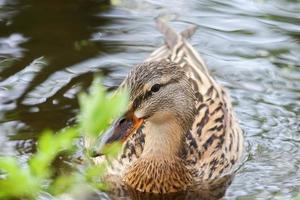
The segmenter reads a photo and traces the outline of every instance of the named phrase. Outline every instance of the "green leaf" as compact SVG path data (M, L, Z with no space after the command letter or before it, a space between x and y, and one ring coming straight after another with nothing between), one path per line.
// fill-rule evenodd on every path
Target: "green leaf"
M33 198L37 195L40 190L41 184L41 180L36 177L32 176L29 169L27 168L22 168L18 163L16 159L11 157L0 157L0 170L4 175L0 179L0 199L4 198L13 197L26 197Z
M74 139L79 136L78 135L78 131L73 128L68 128L56 134L52 133L54 132L48 131L44 132L38 142L37 153L30 159L29 164L33 174L38 177L43 178L48 178L51 174L50 166L53 161L58 154L63 151L71 151L74 147Z
M114 93L110 93L106 94L105 90L101 84L99 77L93 81L91 88L90 86L89 94L83 93L79 95L79 100L80 108L81 112L78 118L79 120L79 124L84 135L92 137L97 137L100 133L106 129L111 121L125 111L125 109L128 103L128 97L127 92L123 90Z
M53 181L50 185L48 190L49 192L50 193L55 196L66 192L69 191L71 191L75 184L80 184L81 181L78 173L75 172L68 175L64 175L60 176Z
M104 163L100 165L89 166L85 171L85 177L86 181L92 185L94 187L101 190L107 190L107 186L103 181L102 179L101 179L106 171L107 167L108 167L108 163L104 162L106 163Z
M102 151L103 154L109 157L117 157L117 156L120 151L122 145L120 143L116 142L109 144L104 147Z

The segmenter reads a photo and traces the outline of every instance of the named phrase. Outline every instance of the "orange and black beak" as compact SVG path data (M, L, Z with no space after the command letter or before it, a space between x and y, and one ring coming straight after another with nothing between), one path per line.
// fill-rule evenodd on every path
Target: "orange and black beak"
M124 116L115 121L112 125L102 136L100 140L100 142L94 150L93 156L97 156L101 155L101 151L105 145L115 142L119 142L123 143L127 138L139 128L140 128L143 123L144 119L140 118L137 118L134 114L133 110L128 110L124 115Z

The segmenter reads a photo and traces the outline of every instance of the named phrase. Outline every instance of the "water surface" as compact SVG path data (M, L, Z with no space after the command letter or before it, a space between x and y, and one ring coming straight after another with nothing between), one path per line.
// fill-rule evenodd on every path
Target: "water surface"
M104 84L108 87L115 87L120 83L132 66L141 62L154 50L163 43L163 36L155 29L154 18L162 15L172 20L172 26L179 30L192 24L197 25L198 29L191 42L204 58L213 76L230 91L237 115L244 130L248 146L249 159L236 176L223 199L290 199L300 192L300 55L300 2L296 0L220 0L162 1L154 0L140 1L136 0L118 1L116 6L107 2L96 0L68 0L64 1L54 0L0 0L0 154L16 155L23 163L35 149L35 141L41 131L47 128L57 130L73 123L78 107L76 95L89 86L95 72L104 74ZM57 166L63 168L65 161L60 159Z

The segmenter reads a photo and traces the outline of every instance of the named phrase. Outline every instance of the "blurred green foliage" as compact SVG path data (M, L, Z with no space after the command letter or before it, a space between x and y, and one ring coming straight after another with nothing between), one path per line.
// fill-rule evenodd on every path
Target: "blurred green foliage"
M79 124L81 128L81 131L85 133L85 135L92 137L98 137L99 133L107 127L113 118L117 117L126 108L127 102L128 97L126 91L121 91L114 93L106 94L105 89L101 86L100 79L96 79L93 85L90 89L89 94L83 93L79 95L79 99L80 107L81 111L79 117Z
M106 169L108 164L107 162L97 166L86 163L83 170L76 169L68 174L59 175L54 177L51 169L51 165L55 158L63 152L67 152L71 154L78 151L77 140L81 136L95 139L105 130L113 118L117 117L126 108L128 96L126 92L122 91L114 93L107 93L103 87L99 78L93 81L88 93L83 93L79 95L80 111L78 117L78 125L66 128L56 133L52 131L45 131L39 139L37 143L37 151L25 164L21 164L16 157L0 157L0 199L8 199L17 198L34 199L43 192L49 193L54 196L71 191L75 187L79 185L87 184L94 188L101 189L107 189L106 184L99 178L104 175ZM119 149L119 145L113 144L103 152L106 156L115 156ZM85 157L84 160L90 159Z

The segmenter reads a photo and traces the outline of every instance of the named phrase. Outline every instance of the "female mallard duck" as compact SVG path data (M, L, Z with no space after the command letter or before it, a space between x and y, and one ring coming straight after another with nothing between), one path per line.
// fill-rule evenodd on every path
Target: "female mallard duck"
M130 102L126 114L114 124L112 131L106 133L102 139L102 143L110 143L116 141L123 141L123 151L109 172L111 177L119 178L123 184L141 192L160 193L168 193L180 191L199 183L219 178L231 172L240 159L243 151L243 137L241 128L235 118L228 94L210 75L205 64L193 47L185 40L195 32L194 26L178 34L162 21L157 21L158 29L166 36L166 44L154 52L144 63L133 68L121 86L127 87L130 92Z

